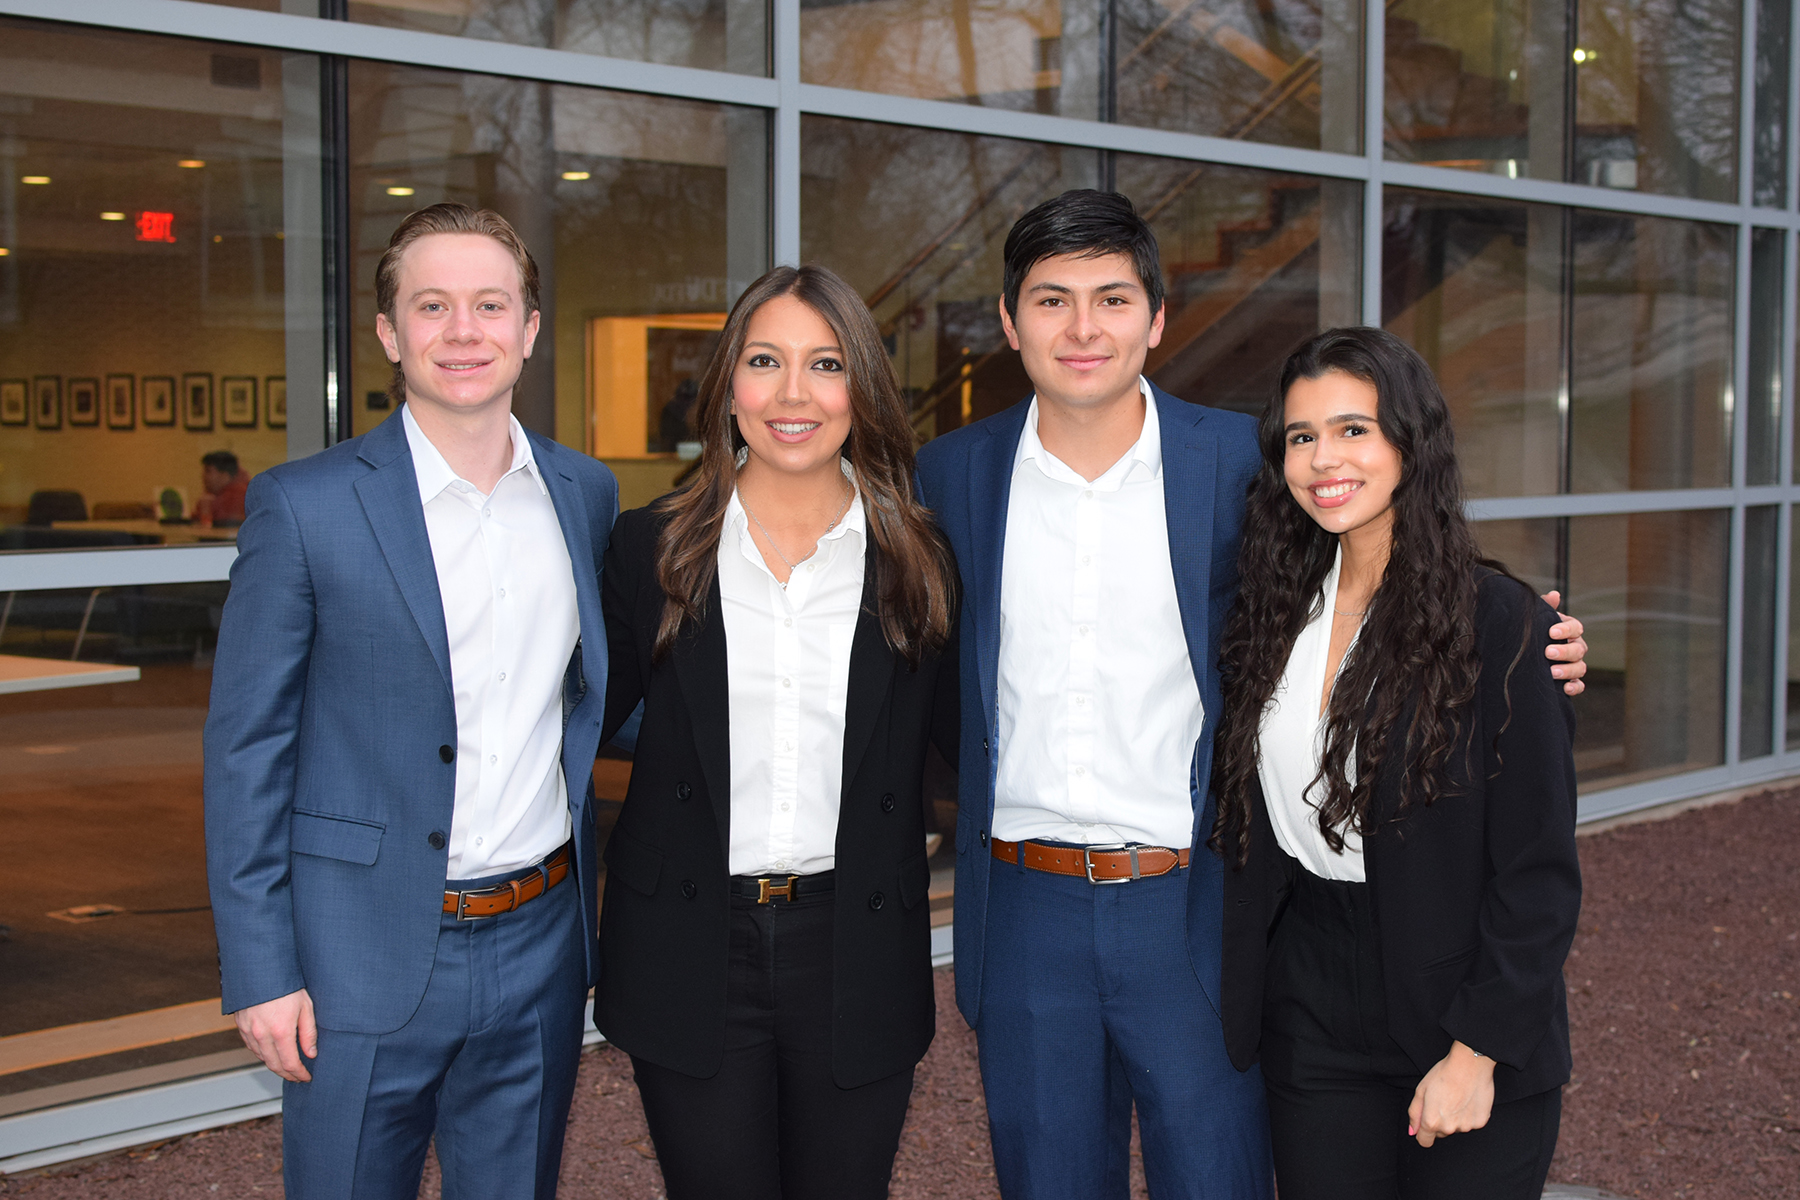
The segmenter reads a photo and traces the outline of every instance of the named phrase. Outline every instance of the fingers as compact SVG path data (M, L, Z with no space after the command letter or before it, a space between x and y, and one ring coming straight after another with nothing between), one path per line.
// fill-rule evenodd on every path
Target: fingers
M1541 598L1553 609L1560 610L1561 602L1561 595L1559 590L1552 590L1543 594Z
M302 991L237 1012L234 1017L244 1044L273 1073L286 1081L309 1082L311 1077L301 1057L301 1043L305 1043L307 1057L316 1057L317 1033L310 998Z
M298 1028L300 1048L308 1058L316 1058L318 1040L316 1023L313 1006L308 993L302 992Z
M1417 1136L1422 1119L1424 1085L1422 1080L1417 1087L1407 1110L1408 1120L1408 1136Z

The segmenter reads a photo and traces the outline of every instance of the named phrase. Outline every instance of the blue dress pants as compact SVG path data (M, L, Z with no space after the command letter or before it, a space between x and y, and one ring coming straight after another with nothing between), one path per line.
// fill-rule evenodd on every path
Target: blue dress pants
M1187 870L1111 886L995 861L991 868L978 1041L1000 1192L1008 1200L1127 1200L1131 1115L1136 1105L1148 1187L1156 1200L1273 1200L1273 1183L1263 1085L1259 1071L1238 1072L1227 1058L1221 1022L1190 964L1186 933Z
M284 1179L288 1200L416 1200L427 1148L435 1134L445 1200L549 1200L555 1193L583 1035L586 990L579 889L572 874L553 889L509 913L477 920L441 919L433 972L421 1004L407 1024L390 1034L367 1035L320 1028L318 1056L307 1064L313 1081L283 1085ZM492 886L511 875L447 884L453 891Z

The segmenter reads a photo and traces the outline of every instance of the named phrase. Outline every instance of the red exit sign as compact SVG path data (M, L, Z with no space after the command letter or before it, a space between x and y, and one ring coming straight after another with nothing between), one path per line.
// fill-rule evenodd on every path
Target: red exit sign
M174 213L168 212L141 211L136 218L136 240L147 242L157 242L172 243L177 241L173 231Z

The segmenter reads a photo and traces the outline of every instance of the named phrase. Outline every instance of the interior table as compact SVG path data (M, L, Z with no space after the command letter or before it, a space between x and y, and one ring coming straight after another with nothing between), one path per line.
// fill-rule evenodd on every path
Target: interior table
M99 663L75 662L6 654L0 654L0 694L136 681L141 675L138 667Z

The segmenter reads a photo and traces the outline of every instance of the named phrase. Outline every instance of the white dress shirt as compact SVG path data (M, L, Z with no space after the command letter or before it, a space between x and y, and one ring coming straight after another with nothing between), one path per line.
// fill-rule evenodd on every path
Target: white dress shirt
M1045 450L1038 436L1038 401L1033 399L1015 458L1003 551L998 689L999 760L993 834L1005 840L1046 839L1082 844L1133 842L1179 849L1190 845L1195 818L1189 783L1204 715L1180 616L1167 532L1159 419L1148 384L1139 380L1147 411L1138 443L1092 483Z
M821 538L813 555L795 566L784 590L754 544L746 511L734 489L725 518L718 553L718 572L727 650L731 776L728 869L732 875L812 874L833 869L842 783L845 718L851 649L863 594L867 525L861 495L856 495L837 524ZM843 471L854 488L854 477L846 461Z
M1259 774L1267 808L1278 844L1312 874L1325 879L1364 882L1365 868L1360 835L1353 829L1344 830L1344 852L1333 851L1318 826L1316 802L1322 799L1322 788L1308 790L1319 770L1325 727L1321 714L1342 551L1323 583L1324 603L1320 613L1299 633L1275 693L1265 710L1261 721Z
M445 617L457 726L454 809L449 841L448 879L466 880L522 869L541 861L571 837L572 824L561 763L563 682L580 633L572 562L556 511L536 466L531 446L516 418L510 419L512 460L507 472L487 496L456 474L403 405L401 415L413 459Z

